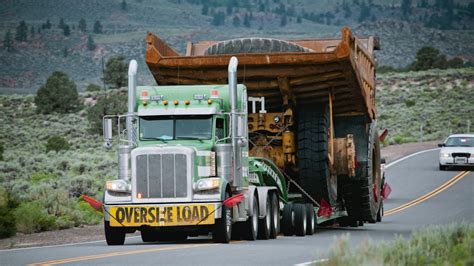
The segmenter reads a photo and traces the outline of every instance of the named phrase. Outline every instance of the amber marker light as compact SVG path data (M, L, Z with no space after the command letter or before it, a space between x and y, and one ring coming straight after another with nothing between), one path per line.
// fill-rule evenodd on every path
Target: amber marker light
M174 100L174 105L178 105L179 101L178 100Z
M168 101L166 100L164 100L163 103L164 105L168 105Z
M213 101L210 99L207 100L208 104L212 104Z
M188 100L186 100L184 101L185 105L189 105L190 103L190 101Z
M137 193L137 198L140 199L142 198L142 193Z

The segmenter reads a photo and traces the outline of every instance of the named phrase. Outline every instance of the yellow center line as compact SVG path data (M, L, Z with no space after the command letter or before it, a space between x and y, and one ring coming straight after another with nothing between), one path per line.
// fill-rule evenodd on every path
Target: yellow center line
M456 183L470 173L470 171L463 171L452 178L437 188L426 194L418 198L400 206L389 210L384 213L384 217L385 216L391 215L411 207L420 203L440 193Z

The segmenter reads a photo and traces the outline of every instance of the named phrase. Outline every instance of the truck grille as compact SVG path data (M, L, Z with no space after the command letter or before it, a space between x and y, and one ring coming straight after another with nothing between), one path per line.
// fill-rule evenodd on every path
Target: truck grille
M463 157L470 158L470 153L452 153L452 157Z
M136 175L137 193L141 193L143 198L183 198L187 197L188 178L187 177L187 162L185 154L144 154L136 156Z

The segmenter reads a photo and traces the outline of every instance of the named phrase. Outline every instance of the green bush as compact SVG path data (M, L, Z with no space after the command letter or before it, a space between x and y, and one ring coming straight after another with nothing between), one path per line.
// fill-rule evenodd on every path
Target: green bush
M87 118L89 122L90 127L90 131L97 134L102 134L102 122L103 116L108 115L124 114L127 110L127 95L115 94L110 94L106 97L99 98L96 104L87 110Z
M10 198L8 193L4 187L0 187L0 239L10 237L16 234L15 218L13 214L13 210L17 205Z
M58 178L58 175L54 173L40 172L36 172L31 175L31 180L32 184L36 184L43 181L54 180Z
M3 155L4 151L4 144L0 142L0 161L3 161L4 159Z
M47 79L46 84L41 87L38 91L34 101L37 107L37 112L47 114L55 112L64 113L75 111L78 109L79 105L78 94L77 89L75 84L64 72L56 71Z
M87 92L92 92L101 91L102 88L98 85L94 84L89 84L86 89Z
M40 202L36 201L34 202L28 202L20 204L20 206L13 211L14 216L16 221L16 227L17 231L28 234L42 231L51 230L57 228L56 221L55 217L48 214Z
M50 137L47 141L46 148L47 152L51 151L55 151L57 152L61 150L69 150L70 146L66 139L60 136L52 136L54 137Z

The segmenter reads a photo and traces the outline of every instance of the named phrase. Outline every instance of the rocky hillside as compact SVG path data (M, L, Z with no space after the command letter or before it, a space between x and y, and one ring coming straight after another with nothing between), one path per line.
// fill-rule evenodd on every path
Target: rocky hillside
M183 53L188 41L212 40L222 40L247 36L257 36L287 39L338 37L343 25L349 25L359 36L378 35L383 49L376 54L380 65L404 66L413 60L416 50L425 45L434 46L449 56L460 56L466 59L472 59L474 54L473 42L474 4L472 0L427 1L385 0L246 0L242 1L226 0L221 1L205 0L94 0L63 1L58 0L12 0L0 2L0 36L4 39L8 30L15 36L20 21L25 20L28 30L27 41L13 41L13 51L7 51L4 41L0 50L0 94L31 93L36 92L54 70L66 71L82 91L90 83L101 84L102 68L102 59L106 60L116 55L124 55L129 59L134 58L139 60L139 84L155 84L143 60L145 45L144 40L147 31L155 32L164 38L166 42ZM64 36L64 28L57 28L61 17L70 28L70 35ZM92 25L99 20L102 25L102 33L92 33ZM87 35L91 35L96 45L95 49L89 50L87 46ZM86 33L79 29L79 19L84 19L87 24ZM52 25L48 30L43 26L48 19Z

